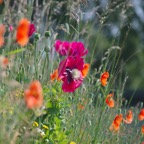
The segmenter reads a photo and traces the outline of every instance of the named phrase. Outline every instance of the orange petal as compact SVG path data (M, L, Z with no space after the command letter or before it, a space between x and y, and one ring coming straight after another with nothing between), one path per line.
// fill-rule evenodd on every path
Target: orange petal
M8 65L9 61L8 58L4 58L3 63L4 65Z
M109 129L112 131L115 130L113 131L118 131L120 128L120 124L115 123L113 122Z
M109 77L109 73L108 72L104 72L101 76L100 80L102 85L105 86L107 85L107 80Z
M56 80L60 81L60 77L58 75L58 69L56 69L50 76L50 78L52 81L56 79Z
M142 125L141 129L141 133L144 134L144 125Z
M78 109L80 110L84 110L84 105L80 104L78 104Z
M29 89L25 90L24 94L24 98L27 106L29 109L38 108L42 106L43 102L42 87L39 81L35 81L31 82L31 83L29 87Z
M113 108L115 104L115 103L112 97L113 97L113 94L109 94L106 98L105 102L106 102L107 105L111 108Z
M126 115L126 119L123 119L126 124L131 124L133 120L133 113L130 109Z
M2 23L0 26L0 48L4 43L4 39L5 27Z
M117 114L114 120L114 123L120 124L121 123L123 119L123 115L121 114L118 115Z
M123 115L121 114L117 115L116 116L114 119L112 124L109 129L112 131L113 130L118 131L120 127L121 121L122 123Z
M139 112L138 118L140 121L144 120L144 109L141 109L140 114Z
M84 63L84 67L81 72L82 72L82 76L85 77L87 76L85 75L87 75L89 70L90 64L86 63L85 65Z
M30 23L26 18L24 18L21 20L20 21L17 28L16 39L17 43L21 45L21 46L25 46L28 42L29 38L28 35Z
M0 67L5 68L6 68L9 63L9 62L8 58L4 57L5 56L0 56Z

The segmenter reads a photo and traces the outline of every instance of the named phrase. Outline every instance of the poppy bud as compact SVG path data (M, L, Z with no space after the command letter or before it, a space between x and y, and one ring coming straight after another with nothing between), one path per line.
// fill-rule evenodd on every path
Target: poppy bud
M46 39L47 38L51 36L51 32L50 31L46 31L45 34Z
M36 41L40 39L40 34L39 33L35 33L34 38Z

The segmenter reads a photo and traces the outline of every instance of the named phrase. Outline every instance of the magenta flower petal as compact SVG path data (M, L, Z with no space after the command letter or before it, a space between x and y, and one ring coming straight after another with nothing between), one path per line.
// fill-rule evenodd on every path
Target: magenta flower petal
M81 42L71 42L56 40L58 41L56 41L54 46L56 51L61 55L64 56L70 56L74 57L74 58L78 56L81 57L87 54L88 52L87 48L86 50L83 43Z
M84 59L79 57L75 57L77 58L75 60L73 57L69 57L60 62L59 69L58 68L59 76L60 78L66 70L67 66L69 69L77 69L81 71L83 69L84 63Z
M9 27L9 31L12 32L14 28L13 27L11 24Z
M59 76L63 82L62 87L63 91L66 92L73 92L82 84L83 80L82 74L81 71L83 69L84 63L84 59L79 57L74 58L72 57L68 57L67 59L63 60L60 64L58 69L59 75Z
M68 55L69 51L69 42L65 42L67 41L63 42L59 40L56 41L54 46L56 51L61 55L64 56Z
M65 92L74 92L79 86L80 88L81 83L82 85L83 79L76 80L72 80L69 84L69 82L66 78L63 82L62 86L62 90Z
M87 48L86 50L83 43L81 42L71 42L70 46L71 44L71 49L70 53L71 51L70 55L74 57L78 57L77 56L81 57L87 54L88 52Z
M31 37L34 32L36 32L36 28L34 24L32 22L29 27L29 30L28 37Z
M62 41L58 40L57 39L54 46L56 51L59 52L60 45L62 44Z

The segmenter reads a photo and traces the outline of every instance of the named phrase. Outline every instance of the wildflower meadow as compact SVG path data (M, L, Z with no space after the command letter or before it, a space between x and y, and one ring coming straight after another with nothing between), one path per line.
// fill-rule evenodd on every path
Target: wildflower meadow
M130 95L129 100L125 98L127 87L135 90L143 86L142 76L143 70L139 72L138 67L142 69L143 61L143 48L139 40L135 41L135 37L138 39L135 32L133 37L129 38L132 28L133 9L135 4L135 0L73 0L0 0L0 144L144 144L144 113L143 102L138 102L137 105L131 105L131 101L134 93ZM125 49L130 39L133 43L130 50ZM132 49L134 46L140 50ZM136 26L140 24L135 22ZM136 81L132 82L133 78Z

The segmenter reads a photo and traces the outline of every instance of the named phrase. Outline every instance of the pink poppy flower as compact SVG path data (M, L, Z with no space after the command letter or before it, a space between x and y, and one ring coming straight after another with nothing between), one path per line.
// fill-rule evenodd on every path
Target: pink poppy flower
M58 41L56 41L54 46L56 51L61 55L64 56L68 56L77 57L77 56L81 57L87 54L88 52L87 48L86 50L83 43L81 42L71 42L56 40Z
M32 23L30 23L29 28L28 37L31 37L34 32L36 32L36 29L34 24Z
M68 55L69 51L69 44L70 46L69 42L63 41L65 42L59 41L61 40L56 40L55 45L54 44L55 49L60 55L64 56Z
M88 52L87 48L86 50L83 43L81 42L71 42L70 45L70 51L69 55L75 57L80 56L81 57L87 54Z
M62 86L62 90L65 92L73 92L82 84L83 80L82 72L81 72L83 68L84 64L84 62L83 58L77 57L75 59L72 57L68 57L68 58L62 61L61 62L59 66L58 73L59 71L59 76L63 82Z

